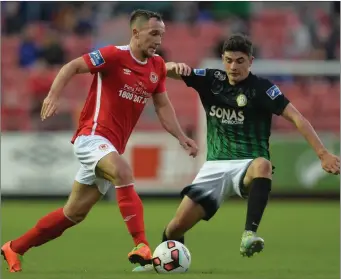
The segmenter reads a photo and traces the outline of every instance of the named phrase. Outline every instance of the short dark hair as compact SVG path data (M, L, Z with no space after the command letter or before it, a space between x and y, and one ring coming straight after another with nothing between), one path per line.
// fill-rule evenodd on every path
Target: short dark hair
M132 12L130 18L130 26L132 26L132 24L136 22L136 20L141 18L147 21L152 18L156 18L158 21L162 21L162 17L159 13L147 10L139 9Z
M229 39L225 41L223 46L222 53L224 53L228 51L235 52L239 51L249 56L252 56L253 52L253 46L251 41L246 35L240 34L233 34Z

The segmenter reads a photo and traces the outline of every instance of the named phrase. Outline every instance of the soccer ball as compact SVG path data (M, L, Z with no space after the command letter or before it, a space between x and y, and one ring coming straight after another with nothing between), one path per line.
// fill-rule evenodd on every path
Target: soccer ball
M155 270L159 273L183 273L187 271L190 266L191 262L191 256L189 251L186 246L179 242L170 240L162 243L154 250L152 262Z

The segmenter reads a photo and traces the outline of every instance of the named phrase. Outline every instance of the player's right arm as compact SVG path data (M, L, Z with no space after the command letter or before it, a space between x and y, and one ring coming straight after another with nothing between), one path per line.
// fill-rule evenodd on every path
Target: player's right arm
M207 85L207 81L209 81L213 71L215 70L210 69L193 69L184 63L166 62L167 77L174 79L181 80L183 80L188 87L191 87L195 89L200 94L203 89Z
M62 67L53 82L49 92L43 103L41 113L41 119L44 120L49 117L56 113L57 108L58 104L58 100L61 92L75 74L89 73L106 72L110 70L115 63L116 55L117 50L115 46L107 46L94 51L77 58L71 61Z
M184 63L166 62L167 77L174 79L182 80L182 76L190 76L192 70L191 67Z

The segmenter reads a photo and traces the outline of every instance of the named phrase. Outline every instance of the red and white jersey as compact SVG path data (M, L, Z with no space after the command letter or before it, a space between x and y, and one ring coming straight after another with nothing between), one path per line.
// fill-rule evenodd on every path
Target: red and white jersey
M106 46L83 56L92 74L95 75L85 104L81 113L79 121L79 126L71 142L73 143L78 136L83 135L100 135L108 139L115 147L121 155L124 151L128 140L149 98L154 94L162 93L166 92L165 84L166 76L166 70L165 63L161 57L156 55L143 62L136 59L131 52L129 46Z

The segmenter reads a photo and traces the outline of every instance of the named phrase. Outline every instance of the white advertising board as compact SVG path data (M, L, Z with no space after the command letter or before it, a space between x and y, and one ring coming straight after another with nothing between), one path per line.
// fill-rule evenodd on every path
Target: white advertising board
M80 165L73 153L73 146L70 142L73 133L65 132L56 133L3 133L1 143L1 195L66 195L70 192L72 183ZM130 139L124 155L125 159L131 164L136 175L136 188L139 193L179 193L183 187L190 183L201 164L198 159L194 159L188 156L175 139L165 132L145 133L135 132Z

